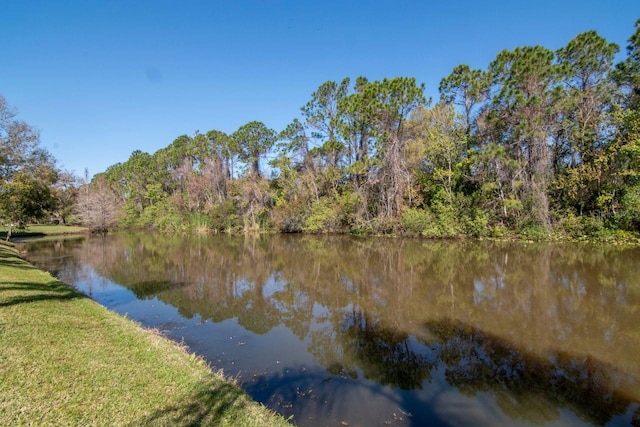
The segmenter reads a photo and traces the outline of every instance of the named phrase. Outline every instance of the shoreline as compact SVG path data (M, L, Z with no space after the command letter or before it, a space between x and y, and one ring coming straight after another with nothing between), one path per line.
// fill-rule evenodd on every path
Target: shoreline
M224 377L221 372L214 372L204 361L169 339L111 311L19 257L15 249L3 242L0 250L0 425L36 424L41 425L225 425L283 426L290 425L284 418L251 399L244 391Z

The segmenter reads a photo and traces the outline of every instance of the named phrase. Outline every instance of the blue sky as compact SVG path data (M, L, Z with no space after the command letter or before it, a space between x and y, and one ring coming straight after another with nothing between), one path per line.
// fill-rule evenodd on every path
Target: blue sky
M426 85L427 95L437 99L438 82L460 63L485 69L499 51L527 45L541 45L555 51L581 32L592 30L621 46L621 59L640 13L640 0L430 1L269 0L238 1L155 0L5 1L1 7L0 43L0 92L19 112L19 117L40 130L42 143L64 168L82 176L86 167L92 175L128 158L136 148L151 153L171 143L179 135L216 129L231 133L248 121L259 120L279 132L294 118L316 88L325 81L363 75L371 79L410 75Z

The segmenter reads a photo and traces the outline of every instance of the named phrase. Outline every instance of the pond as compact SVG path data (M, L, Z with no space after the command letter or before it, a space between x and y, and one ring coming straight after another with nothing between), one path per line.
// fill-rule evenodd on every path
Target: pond
M173 237L149 232L52 239L23 243L28 259L112 310L168 335L235 379L256 400L292 419L298 426L335 425L362 426L640 425L640 249L586 244L510 243L286 235L250 237L240 236Z

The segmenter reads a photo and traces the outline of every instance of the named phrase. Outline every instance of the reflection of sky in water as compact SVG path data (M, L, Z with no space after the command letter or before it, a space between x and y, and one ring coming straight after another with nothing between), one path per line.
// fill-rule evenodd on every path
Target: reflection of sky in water
M548 287L537 274L513 272L518 258L503 256L504 262L481 262L490 269L455 283L432 272L402 277L402 271L390 269L381 259L351 271L342 265L328 274L317 275L318 262L312 279L306 279L304 269L288 275L285 268L245 277L242 270L256 267L239 263L236 271L221 271L223 279L215 277L216 266L212 265L202 275L167 272L166 276L131 279L131 291L98 274L90 265L65 255L55 257L55 268L61 280L67 281L109 308L160 331L206 358L214 369L222 368L259 400L303 426L347 423L353 425L450 425L503 426L521 425L578 426L586 423L565 407L579 404L578 400L562 394L562 388L574 379L578 384L575 392L586 393L580 384L603 375L606 381L627 381L624 376L600 359L551 351L558 342L575 342L575 334L590 331L582 339L585 347L600 350L598 334L612 346L620 347L621 328L627 326L616 319L619 311L605 304L619 304L624 308L635 301L622 282L615 279L610 287L600 288L594 300L605 308L595 312L581 312L594 290L577 272L555 275L556 283ZM114 251L116 268L125 262L135 278L134 266L146 262L131 246ZM521 332L505 336L486 328L514 317ZM611 417L607 425L628 425L637 404L625 406L627 414ZM255 247L254 260L272 269L267 255ZM165 255L176 266L185 253ZM108 266L107 253L99 263L102 273ZM560 381L561 387L539 384L545 381ZM517 376L534 376L531 386ZM595 320L594 334L584 323ZM606 393L608 384L596 384ZM362 277L354 276L353 271L363 271ZM386 268L381 274L374 269L380 266ZM334 282L343 294L335 294ZM518 345L519 333L526 345ZM335 282L320 281L332 276ZM599 402L593 395L584 397Z
M279 292L284 291L287 285L287 282L279 278L277 274L272 274L268 279L265 284L262 288L262 295L264 298L268 298Z
M500 290L504 289L506 285L502 276L496 276L487 281L479 280L473 280L474 296L474 304L479 305L495 300Z
M245 279L241 279L241 280L236 281L233 286L233 296L238 297L242 297L243 294L247 292L251 291L254 285L252 283Z
M83 280L74 284L76 288L98 302L115 311L122 312L116 308L139 299L134 293L128 289L120 286L103 277L85 265L83 271ZM65 279L60 278L64 281Z

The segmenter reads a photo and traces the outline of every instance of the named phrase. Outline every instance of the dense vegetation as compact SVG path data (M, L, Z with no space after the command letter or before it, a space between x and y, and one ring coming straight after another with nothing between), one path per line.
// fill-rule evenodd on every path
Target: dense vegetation
M308 232L392 233L435 237L520 235L531 238L555 235L624 238L640 231L640 24L638 20L623 62L614 63L619 47L592 31L582 33L556 52L537 45L501 51L485 70L459 65L439 83L440 99L436 104L424 98L424 87L408 76L372 81L363 77L326 82L318 87L293 123L278 133L257 121L249 122L230 135L217 130L178 137L169 145L152 154L135 150L127 161L112 166L77 189L75 219L97 228L124 226L154 227L168 231L202 230ZM11 180L4 177L3 194L22 182L17 172Z
M61 171L56 167L55 160L47 151L40 146L38 132L26 123L16 118L17 112L7 104L4 98L0 94L0 225L7 226L6 239L10 238L13 228L23 224L27 221L45 219L60 221L72 215L75 200L74 179L71 174Z

